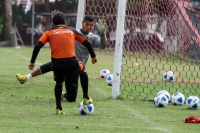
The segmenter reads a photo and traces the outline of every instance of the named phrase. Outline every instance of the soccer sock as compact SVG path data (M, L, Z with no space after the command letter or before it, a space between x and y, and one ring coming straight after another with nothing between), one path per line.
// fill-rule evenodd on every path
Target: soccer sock
M31 73L30 73L26 75L27 79L33 78L32 77Z
M54 90L56 102L56 109L58 109L62 110L61 101L62 87L62 85L57 85L56 83Z
M89 97L88 94L88 80L89 82L87 72L83 72L85 73L81 73L80 76L80 80L82 88L83 94L83 98L88 98Z

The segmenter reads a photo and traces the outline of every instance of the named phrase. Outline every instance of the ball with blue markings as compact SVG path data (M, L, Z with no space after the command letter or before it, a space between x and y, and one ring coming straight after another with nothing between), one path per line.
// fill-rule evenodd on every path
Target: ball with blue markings
M82 101L78 106L78 110L80 113L80 114L84 115L88 115L93 114L94 110L94 105L93 104L85 105L84 105Z
M185 97L182 93L178 92L176 92L172 95L171 100L172 104L175 105L183 105L185 102Z
M100 75L99 75L101 79L106 79L108 75L112 74L111 73L108 69L104 69L100 71Z
M171 100L171 96L169 92L165 90L160 90L157 94L157 95L161 93L165 95L168 99L168 102L172 101Z
M108 77L106 79L106 83L110 86L112 86L113 80L113 74L112 74L108 75Z
M186 106L191 109L198 109L200 105L200 101L198 97L196 96L189 96L186 100Z
M163 81L171 82L175 81L175 75L173 71L166 71L163 76Z
M164 95L166 94L159 93L159 94L155 96L154 101L155 106L160 107L166 107L168 104L168 98Z

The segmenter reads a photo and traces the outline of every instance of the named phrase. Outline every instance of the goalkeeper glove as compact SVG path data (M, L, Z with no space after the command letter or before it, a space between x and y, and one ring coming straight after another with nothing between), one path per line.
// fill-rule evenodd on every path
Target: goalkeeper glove
M95 24L96 27L99 33L104 34L105 34L107 26L107 23L103 20L99 19L98 21L99 22Z

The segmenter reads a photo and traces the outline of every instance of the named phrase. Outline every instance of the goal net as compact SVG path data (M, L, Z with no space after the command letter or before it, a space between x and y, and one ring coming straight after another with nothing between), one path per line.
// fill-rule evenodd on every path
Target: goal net
M106 21L108 25L107 29L108 45L106 50L99 51L112 55L116 54L116 34L122 32L123 32L123 50L120 75L120 87L119 85L120 92L119 96L123 98L140 98L150 100L154 98L158 91L165 90L171 93L180 92L186 96L193 95L200 96L200 73L199 69L200 53L200 2L189 0L127 0L126 5L124 27L124 31L117 31L117 19L120 17L118 13L118 2L121 0L85 0L85 5L84 14L88 14L93 15L96 19L102 18ZM163 76L166 71L172 71L175 75L175 79L169 82L163 81ZM105 60L109 60L104 56Z

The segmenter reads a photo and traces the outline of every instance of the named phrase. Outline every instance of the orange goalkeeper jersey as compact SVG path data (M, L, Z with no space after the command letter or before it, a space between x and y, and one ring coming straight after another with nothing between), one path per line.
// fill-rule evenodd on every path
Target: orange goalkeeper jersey
M48 41L49 42L51 50L51 57L55 59L66 58L70 58L75 56L75 40L80 41L78 42L83 43L86 39L83 37L77 32L71 30L62 26L64 27L59 27L56 29L49 30L45 32L39 40L40 41L45 45Z

